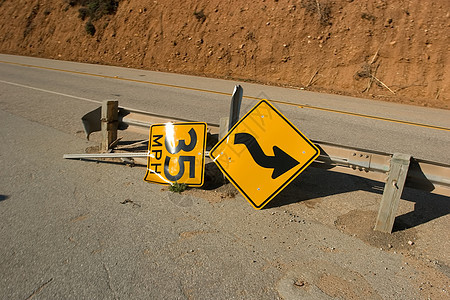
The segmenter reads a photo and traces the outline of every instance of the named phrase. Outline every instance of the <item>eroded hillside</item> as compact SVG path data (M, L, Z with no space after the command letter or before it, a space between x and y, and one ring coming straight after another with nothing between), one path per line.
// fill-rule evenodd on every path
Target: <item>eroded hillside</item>
M0 0L0 52L114 65L190 74L252 81L406 103L444 108L449 108L450 100L449 82L450 4L449 0L361 0L357 1L347 0L263 0L259 1L233 0L162 0L156 1L134 0L120 0L116 12L92 21L96 33L86 31L86 21L79 17L80 4L70 5L69 0Z

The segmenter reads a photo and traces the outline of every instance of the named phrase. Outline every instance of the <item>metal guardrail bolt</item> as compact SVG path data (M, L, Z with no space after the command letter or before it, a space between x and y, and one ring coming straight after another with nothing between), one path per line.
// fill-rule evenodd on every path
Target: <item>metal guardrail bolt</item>
M397 189L399 189L398 185L396 180L395 179L392 183L393 186Z

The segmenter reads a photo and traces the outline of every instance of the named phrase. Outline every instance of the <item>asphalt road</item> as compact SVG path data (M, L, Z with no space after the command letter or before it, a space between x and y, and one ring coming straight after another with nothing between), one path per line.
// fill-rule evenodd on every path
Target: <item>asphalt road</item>
M100 102L107 99L118 99L120 105L171 116L215 123L219 123L219 119L229 115L230 96L236 83L244 87L244 99L240 115L244 114L262 98L273 100L275 106L310 139L354 147L391 153L401 153L410 154L417 158L450 164L450 111L405 105L332 95L321 94L304 91L222 80L105 66L4 55L0 55L0 67L1 105L13 110L13 106L30 102L44 109L49 109L55 105L74 108L96 107L95 101ZM425 125L442 127L443 129L430 128ZM77 109L78 117L82 116L83 112ZM418 125L405 124L404 122L418 123ZM58 101L47 100L56 97ZM389 119L380 120L372 117ZM354 116L359 114L367 116ZM280 104L286 102L291 104Z
M306 216L293 218L293 211L288 207L276 207L257 212L241 197L212 203L198 196L173 194L161 190L161 186L142 182L144 170L109 164L100 164L62 159L63 153L82 153L90 144L77 136L0 110L0 161L2 168L0 176L0 294L2 299L283 299L332 299L335 282L320 284L322 276L332 276L348 283L345 290L360 296L368 295L374 299L420 299L420 292L416 280L421 280L421 272L404 264L402 255L380 250ZM366 193L345 196L355 205L362 196L366 206L376 206L377 195ZM307 285L302 288L293 284L299 280ZM437 287L443 285L432 281Z
M234 82L110 67L0 55L0 116L0 298L5 299L427 299L444 299L448 297L449 271L448 244L441 234L448 226L448 198L407 191L409 201L401 201L398 213L409 217L414 211L414 204L429 205L418 215L426 217L409 230L400 233L379 246L366 243L358 236L341 232L334 223L338 218L356 212L377 211L381 195L373 189L374 183L359 178L320 171L306 172L264 210L256 211L239 195L233 198L225 197L219 193L195 190L179 195L162 190L161 186L143 182L144 169L106 163L97 163L62 159L64 153L83 153L87 147L96 145L95 141L85 141L79 118L105 99L118 98L122 105L164 114L213 122L228 114L229 96L197 89L231 93ZM308 137L377 150L422 153L424 158L448 162L448 131L355 117L343 114L276 104ZM301 103L449 127L448 112L444 111L397 105L253 85L242 83L246 95ZM243 105L244 110L249 109L255 101L247 99ZM150 83L168 83L183 87L170 87ZM383 134L394 136L401 144Z

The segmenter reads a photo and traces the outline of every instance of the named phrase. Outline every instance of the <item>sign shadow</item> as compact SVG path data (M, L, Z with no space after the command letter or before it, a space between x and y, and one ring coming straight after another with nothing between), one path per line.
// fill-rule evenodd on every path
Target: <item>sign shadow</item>
M308 168L297 178L292 182L270 202L266 206L265 208L283 207L295 203L314 200L320 201L322 198L361 190L379 195L381 201L382 196L385 183L357 176L335 172L331 170L316 168ZM447 215L450 213L450 201L449 197L407 187L405 186L401 199L415 203L414 210L402 215L396 216L393 231L400 231L420 225ZM336 201L348 201L345 199L338 199L337 197Z

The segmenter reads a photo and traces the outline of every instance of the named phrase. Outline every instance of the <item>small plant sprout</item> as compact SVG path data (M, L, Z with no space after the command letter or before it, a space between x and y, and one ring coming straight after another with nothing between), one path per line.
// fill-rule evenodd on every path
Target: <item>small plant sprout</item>
M185 183L181 183L175 182L169 187L169 191L176 193L181 193L187 189L187 185Z

